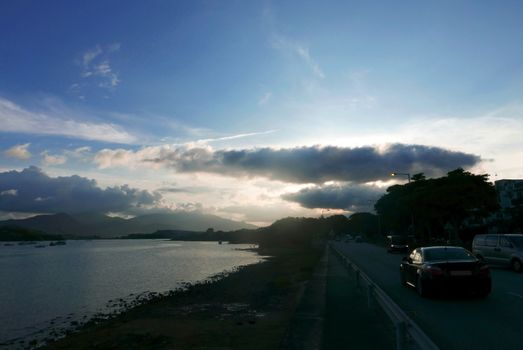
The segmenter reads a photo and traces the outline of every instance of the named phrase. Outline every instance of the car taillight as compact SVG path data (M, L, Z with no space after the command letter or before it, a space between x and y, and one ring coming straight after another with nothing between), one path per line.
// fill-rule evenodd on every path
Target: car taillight
M443 270L438 267L434 266L427 266L423 269L432 276L439 276L443 275Z
M490 276L490 270L488 266L486 265L485 265L479 268L479 274L481 275Z

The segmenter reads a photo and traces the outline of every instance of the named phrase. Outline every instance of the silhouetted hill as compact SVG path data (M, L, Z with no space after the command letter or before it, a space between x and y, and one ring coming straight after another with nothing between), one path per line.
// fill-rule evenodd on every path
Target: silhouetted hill
M186 233L172 230L163 231L159 231L148 237L153 238L168 238L184 240L201 240L228 241L232 243L246 243L259 244L261 247L290 246L294 247L307 246L325 239L331 232L334 234L341 234L350 232L351 227L351 223L349 219L342 215L337 215L326 218L287 218L281 219L266 227L255 229L244 229L226 232L221 231L203 232L195 232L191 235L187 235ZM128 238L146 238L142 235L134 235Z
M51 234L60 234L74 237L97 236L106 238L123 236L135 233L152 233L160 230L205 231L209 228L216 230L229 231L244 228L255 228L255 226L246 223L229 220L216 216L192 212L176 212L176 213L144 215L129 219L116 218L97 213L66 214L40 215L31 218L20 220L12 220L0 221L0 226L15 226L38 230Z
M86 227L81 224L68 214L60 213L59 214L47 215L40 215L25 219L0 221L0 226L15 226L30 229L42 231L48 234L70 235L77 236L81 236L87 233Z
M205 231L209 228L212 228L216 231L231 231L245 228L250 229L256 228L256 226L242 222L238 222L222 218L217 216L204 214L193 212L175 212L177 213L144 215L131 219L127 220L128 230L138 230L133 232L153 232L159 230L165 230L172 229L190 231Z
M317 243L327 238L331 235L334 236L347 234L362 235L367 239L373 239L379 236L379 232L377 222L377 217L369 213L357 213L348 218L343 215L334 215L329 217L311 218L294 218L290 217L278 220L269 226L255 230L241 230L224 234L228 237L221 240L227 240L234 243L255 243L260 245L260 247L273 247L290 246L295 247L306 246Z

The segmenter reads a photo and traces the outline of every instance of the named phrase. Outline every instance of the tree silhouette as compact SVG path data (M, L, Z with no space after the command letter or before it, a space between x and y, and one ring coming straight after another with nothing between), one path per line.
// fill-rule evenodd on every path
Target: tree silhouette
M417 174L412 177L413 182L403 185L395 185L388 188L387 193L377 201L375 208L385 226L398 232L407 232L409 227L414 223L414 232L417 237L427 241L433 238L448 238L449 226L459 231L464 225L464 220L470 218L483 218L498 209L495 189L492 183L488 182L488 175L476 175L459 168L450 172L444 177L432 179L427 179L421 174ZM460 237L465 240L471 237Z

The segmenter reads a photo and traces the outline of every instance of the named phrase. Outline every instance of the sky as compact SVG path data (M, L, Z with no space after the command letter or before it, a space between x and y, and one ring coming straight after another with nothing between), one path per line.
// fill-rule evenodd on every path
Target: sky
M475 173L488 174L491 181L523 176L523 1L451 1L62 1L26 1L0 2L0 218L19 218L42 213L96 211L126 217L154 212L197 211L264 226L281 217L369 211L390 184L406 182L406 176L390 177L391 172L440 176L459 167Z

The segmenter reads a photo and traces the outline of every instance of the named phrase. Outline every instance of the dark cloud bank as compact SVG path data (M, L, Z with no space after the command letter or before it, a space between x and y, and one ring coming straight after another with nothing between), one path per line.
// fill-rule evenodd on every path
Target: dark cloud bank
M213 151L207 148L199 148L166 150L158 158L147 160L169 166L180 172L205 172L236 176L259 176L290 183L309 183L317 185L281 197L286 200L296 202L307 208L322 208L341 209L353 211L371 208L369 201L375 201L384 191L375 187L363 185L364 183L381 180L390 180L390 172L414 173L422 172L429 177L441 176L451 170L458 168L468 168L480 162L481 158L476 155L434 147L419 145L393 144L386 147L374 147L370 146L354 148L340 147L303 147L284 149L263 148L248 150L225 150ZM323 185L328 180L342 183L337 185Z
M363 186L344 184L340 185L319 186L303 189L299 192L286 194L282 196L283 199L299 203L302 207L311 208L340 209L351 211L358 211L369 210L377 199L386 192L373 186Z
M390 171L415 173L422 172L429 176L440 176L453 169L471 167L481 160L479 156L427 146L395 144L383 149L375 147L346 148L340 147L304 147L285 149L264 148L249 150L223 150L215 151L205 148L180 149L163 151L158 158L148 160L169 166L180 172L205 172L236 176L258 176L291 183L311 183L317 185L297 192L284 195L283 199L296 202L307 208L334 208L354 211L369 206L368 200L374 200L382 193L374 187L362 185L366 182L390 179ZM123 212L153 206L162 198L160 194L132 188L126 185L100 189L94 180L78 176L51 178L35 166L19 171L0 172L0 211L45 213L58 212L84 212L88 211L107 212ZM177 188L163 189L163 191L178 192L187 190ZM322 185L329 180L343 183L338 185Z
M12 171L0 173L0 211L17 212L49 213L64 212L72 213L77 212L107 212L111 211L116 212L152 205L160 199L160 194L152 194L148 191L135 189L125 185L102 189L96 185L96 181L75 175L71 176L51 178L40 169L34 166L20 171Z
M479 156L435 147L416 145L393 144L384 149L369 146L355 148L333 147L304 147L285 149L262 148L250 150L224 150L214 151L203 148L180 149L164 151L158 158L146 160L170 166L180 172L206 172L237 176L260 176L291 183L312 183L319 184L329 181L348 181L356 183L390 179L389 175L392 171L416 173L423 172L429 177L442 175L449 171L459 167L467 168L476 164L481 160Z

